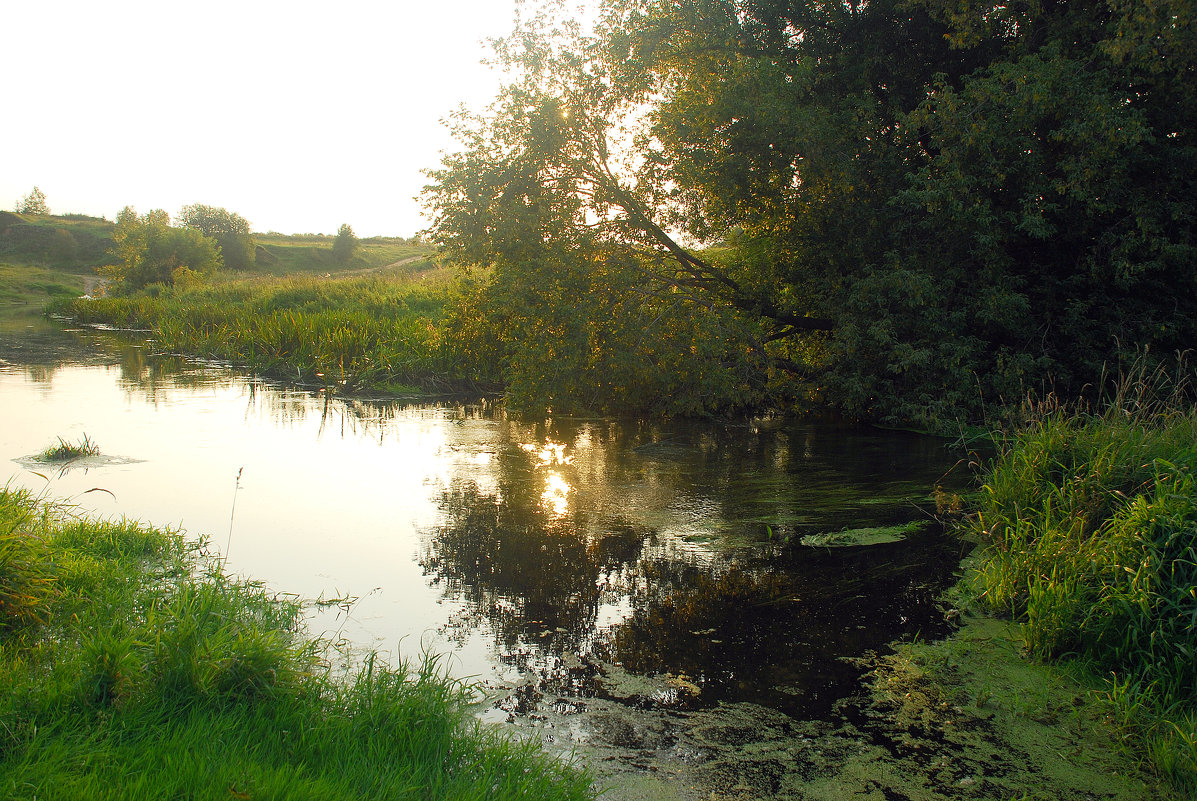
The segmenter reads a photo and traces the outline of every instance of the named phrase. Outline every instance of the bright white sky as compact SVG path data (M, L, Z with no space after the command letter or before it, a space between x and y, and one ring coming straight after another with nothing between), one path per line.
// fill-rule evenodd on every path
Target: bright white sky
M426 225L415 197L427 181L420 170L440 165L440 153L454 146L440 120L463 102L480 111L497 91L500 74L478 62L490 52L481 40L509 33L516 0L210 0L184 3L177 0L36 0L7 4L0 29L0 208L10 210L37 184L53 213L82 213L112 219L127 204L142 212L161 207L174 216L185 203L221 206L246 217L256 232L333 233L345 222L360 236L410 236Z

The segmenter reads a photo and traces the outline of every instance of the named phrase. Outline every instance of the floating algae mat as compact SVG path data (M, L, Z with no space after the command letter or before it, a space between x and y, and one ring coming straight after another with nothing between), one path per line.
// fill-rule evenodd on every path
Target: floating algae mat
M901 542L911 535L925 530L934 524L930 520L887 526L846 529L836 532L804 535L800 540L803 545L814 547L845 547L868 546Z

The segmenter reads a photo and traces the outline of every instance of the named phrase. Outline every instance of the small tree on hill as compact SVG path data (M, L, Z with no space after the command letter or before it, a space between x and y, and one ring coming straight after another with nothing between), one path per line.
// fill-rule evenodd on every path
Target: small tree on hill
M332 247L334 261L338 264L345 264L353 257L360 247L359 239L348 224L341 224Z
M16 210L18 213L36 215L49 215L50 211L44 193L35 185L32 190L18 205Z

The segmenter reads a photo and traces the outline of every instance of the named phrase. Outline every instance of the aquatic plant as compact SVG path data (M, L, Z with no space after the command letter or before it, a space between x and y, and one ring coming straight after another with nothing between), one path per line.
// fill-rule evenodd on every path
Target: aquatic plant
M100 454L100 450L97 444L85 433L79 442L69 442L61 436L57 438L57 444L48 448L41 454L41 458L46 461L55 462L68 461L74 459L91 456L96 456Z

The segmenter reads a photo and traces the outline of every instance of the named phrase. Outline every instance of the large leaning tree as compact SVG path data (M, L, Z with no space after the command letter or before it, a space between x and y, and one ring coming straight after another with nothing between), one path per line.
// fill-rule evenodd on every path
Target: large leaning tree
M588 31L548 4L495 47L510 80L485 114L458 114L453 127L462 149L433 171L425 197L433 214L432 237L458 261L490 270L490 284L512 288L573 274L574 287L604 291L687 304L695 313L726 312L743 322L736 347L756 354L750 365L800 394L861 417L935 425L977 415L986 403L1050 388L1073 395L1098 382L1105 368L1134 353L1168 354L1197 341L1196 181L1197 39L1193 0L1028 1L997 5L971 0L881 0L837 2L778 0L608 0Z

